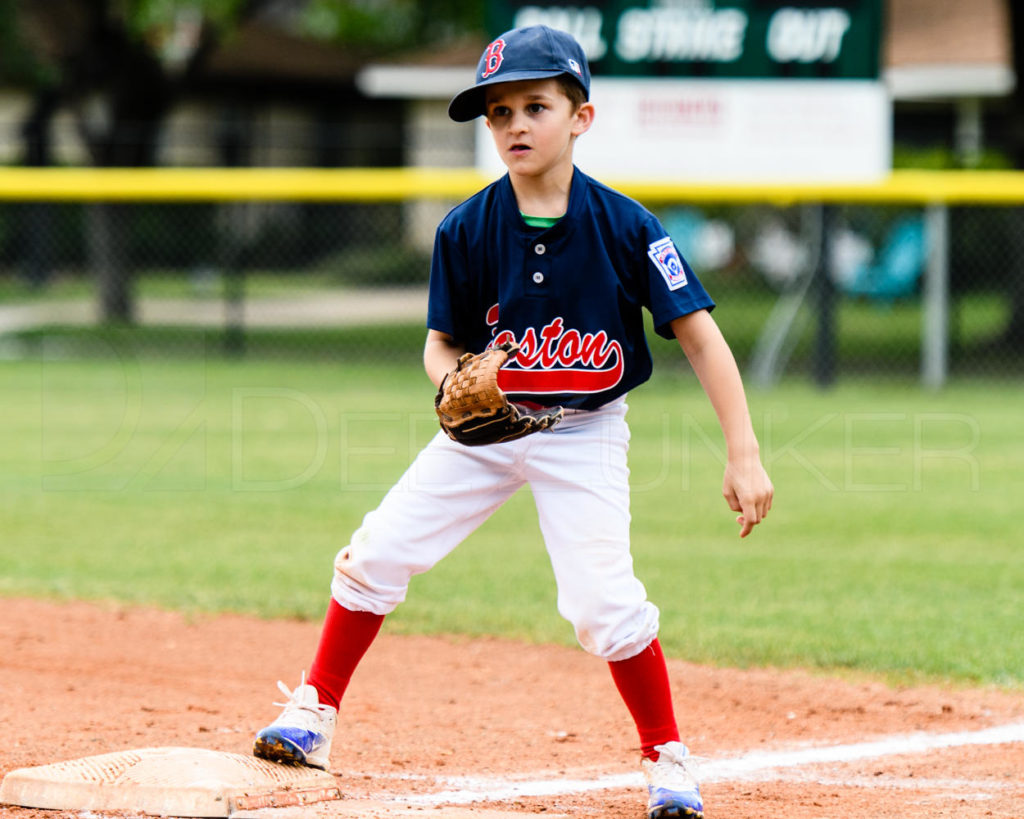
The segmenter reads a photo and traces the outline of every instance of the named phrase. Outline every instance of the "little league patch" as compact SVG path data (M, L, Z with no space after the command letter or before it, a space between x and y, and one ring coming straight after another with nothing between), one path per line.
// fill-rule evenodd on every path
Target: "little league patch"
M650 244L648 248L648 255L664 278L669 289L675 290L688 284L685 267L672 240L668 235L663 238Z

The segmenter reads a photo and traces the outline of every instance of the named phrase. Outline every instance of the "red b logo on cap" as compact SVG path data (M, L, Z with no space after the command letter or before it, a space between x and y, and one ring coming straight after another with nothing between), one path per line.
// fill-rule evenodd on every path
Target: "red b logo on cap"
M502 52L506 45L504 40L499 38L492 42L488 47L484 55L484 71L482 72L481 79L485 79L497 71L502 63L503 57Z

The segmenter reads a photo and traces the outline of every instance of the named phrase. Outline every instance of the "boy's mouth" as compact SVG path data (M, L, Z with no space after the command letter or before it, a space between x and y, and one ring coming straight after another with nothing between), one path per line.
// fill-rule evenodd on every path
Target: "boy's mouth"
M510 146L510 152L514 154L522 154L528 152L531 148L527 145L519 143Z

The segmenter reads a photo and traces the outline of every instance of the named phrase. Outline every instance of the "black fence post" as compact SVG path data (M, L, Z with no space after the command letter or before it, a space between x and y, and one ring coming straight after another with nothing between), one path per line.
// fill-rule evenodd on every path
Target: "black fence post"
M831 237L834 232L837 210L835 205L821 205L819 252L815 277L813 305L816 312L816 335L812 360L812 378L819 387L829 387L834 383L836 374L837 346L836 317L837 293L831 270Z
M249 204L245 202L230 202L223 206L225 213L222 223L222 233L220 241L220 262L223 276L225 317L224 338L224 351L230 357L243 357L246 351L245 318L245 302L246 288L244 224ZM245 114L236 105L225 110L219 134L219 146L222 165L226 167L244 167L250 159L251 139L250 130L246 127Z

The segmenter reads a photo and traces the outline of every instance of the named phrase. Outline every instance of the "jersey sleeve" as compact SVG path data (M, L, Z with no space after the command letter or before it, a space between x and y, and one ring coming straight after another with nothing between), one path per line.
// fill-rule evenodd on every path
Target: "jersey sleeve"
M649 213L643 226L646 260L646 273L649 296L649 308L652 314L655 330L660 336L670 339L674 337L669 324L675 319L701 309L712 310L715 305L696 275L658 219Z
M427 319L427 328L448 334L458 341L464 338L464 307L457 295L466 291L460 286L459 277L464 275L466 267L462 254L452 236L449 220L444 220L438 227L435 236L429 280Z

